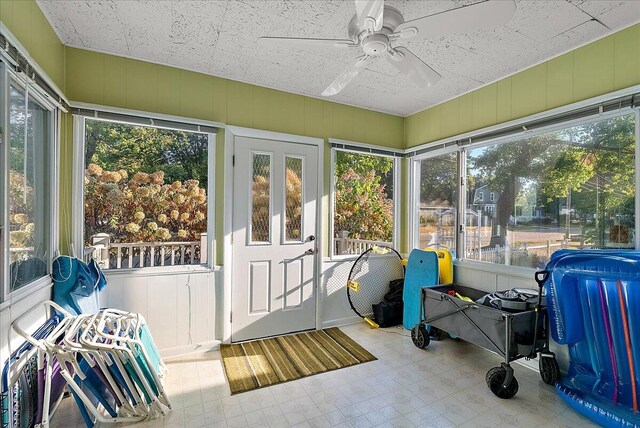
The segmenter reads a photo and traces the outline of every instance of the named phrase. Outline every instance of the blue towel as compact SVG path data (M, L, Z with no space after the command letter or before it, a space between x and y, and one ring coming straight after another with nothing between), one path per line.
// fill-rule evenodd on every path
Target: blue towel
M65 256L59 256L53 262L53 300L73 315L78 315L82 313L95 313L99 311L98 292L102 290L106 285L106 280L101 270L95 261L91 260L88 264L76 258Z

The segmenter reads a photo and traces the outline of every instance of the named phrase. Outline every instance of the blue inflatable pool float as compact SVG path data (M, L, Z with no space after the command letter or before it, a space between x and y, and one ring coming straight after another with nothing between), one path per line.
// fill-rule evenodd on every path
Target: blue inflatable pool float
M551 335L558 343L568 345L570 361L568 373L556 386L558 393L572 407L598 424L608 427L640 428L640 251L573 250L555 252L546 268L552 272L546 286Z

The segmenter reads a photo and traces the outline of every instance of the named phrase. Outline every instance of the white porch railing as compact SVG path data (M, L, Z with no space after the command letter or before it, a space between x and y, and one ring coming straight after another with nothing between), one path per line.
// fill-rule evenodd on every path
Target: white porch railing
M93 257L103 269L124 269L146 267L202 264L207 262L207 234L203 233L200 241L151 242L127 243L111 243L108 234L96 234L92 238Z
M552 253L558 249L565 249L569 247L567 239L557 242L553 242L547 239L546 244L540 245L530 245L525 243L521 246L514 247L508 246L502 247L498 245L490 248L472 247L467 247L466 258L472 260L477 260L501 264L520 266L528 266L529 258L535 255L541 260L548 261Z
M370 248L374 246L392 246L391 242L346 238L341 238L339 237L335 239L335 255L351 255L360 254L364 252Z
M10 262L21 260L26 258L30 258L33 254L35 250L34 247L10 247L9 252Z

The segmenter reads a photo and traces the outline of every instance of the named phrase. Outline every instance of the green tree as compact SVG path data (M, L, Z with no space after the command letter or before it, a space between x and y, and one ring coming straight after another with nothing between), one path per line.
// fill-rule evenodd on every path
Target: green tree
M130 173L140 172L151 173L161 170L165 173L165 179L170 182L197 179L205 189L207 185L208 155L208 135L157 128L138 126L94 120L86 120L85 140L85 166L94 163L109 171L125 170Z
M521 179L537 180L549 166L550 160L562 147L562 142L557 138L558 134L550 134L526 139L516 143L495 145L483 149L479 149L469 157L470 170L475 172L479 182L486 184L489 188L499 190L501 194L496 203L496 220L490 246L498 245L504 246L506 241L506 230L519 190Z
M588 214L594 215L594 205L597 200L597 218L604 219L614 213L621 218L631 218L635 188L633 164L634 160L634 115L626 115L591 123L559 132L550 133L509 144L502 144L475 151L469 158L470 170L483 183L502 192L496 207L496 226L500 226L500 236L495 228L491 245L504 245L509 218L513 213L514 203L520 191L520 183L522 179L535 181L539 185L538 204L551 208L559 198L571 199L571 207L584 217ZM600 221L599 244L603 242L605 221Z
M420 175L420 202L424 204L451 206L455 205L457 188L457 157L455 152L450 154L426 159L421 162Z

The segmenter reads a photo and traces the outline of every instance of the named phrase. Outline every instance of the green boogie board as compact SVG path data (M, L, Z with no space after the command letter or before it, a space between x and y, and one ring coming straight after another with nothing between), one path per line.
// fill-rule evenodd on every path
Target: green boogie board
M421 308L422 304L421 297L421 288L427 286L434 286L438 285L439 279L439 267L438 254L434 251L426 251L418 249L414 249L410 254L406 268L403 293L403 326L407 329L411 329L420 322Z

